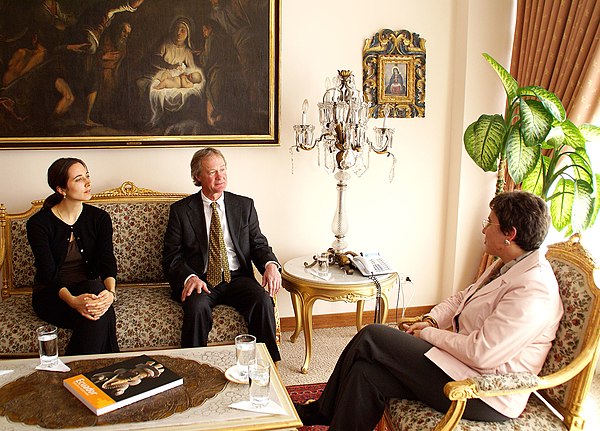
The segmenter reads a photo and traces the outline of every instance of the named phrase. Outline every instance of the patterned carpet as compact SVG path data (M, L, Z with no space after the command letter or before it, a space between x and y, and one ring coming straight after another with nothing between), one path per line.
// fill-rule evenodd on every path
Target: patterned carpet
M286 388L293 402L298 403L303 403L311 399L318 399L326 383L319 383L315 384L298 385L290 386ZM309 426L299 428L299 431L323 431L328 430L329 426Z

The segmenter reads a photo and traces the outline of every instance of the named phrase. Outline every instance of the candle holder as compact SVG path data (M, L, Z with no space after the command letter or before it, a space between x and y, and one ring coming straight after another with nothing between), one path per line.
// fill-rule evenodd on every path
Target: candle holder
M353 73L348 70L339 70L337 76L333 78L332 84L327 80L326 89L321 102L317 104L322 134L314 141L314 126L305 123L309 104L305 99L302 106L302 124L293 126L295 141L290 150L293 172L293 153L302 150L308 151L318 148L318 162L320 167L323 158L323 166L327 172L333 175L337 182L337 204L331 228L335 238L328 251L333 257L333 262L348 273L352 272L347 255L357 253L346 251L347 245L345 236L349 228L345 207L345 194L348 181L351 177L350 171L360 178L369 168L370 153L383 154L392 159L388 181L393 181L396 158L391 152L394 130L385 126L390 112L388 105L384 109L383 127L374 127L375 141L371 141L367 135L368 112L369 104L364 100L362 92L356 89Z

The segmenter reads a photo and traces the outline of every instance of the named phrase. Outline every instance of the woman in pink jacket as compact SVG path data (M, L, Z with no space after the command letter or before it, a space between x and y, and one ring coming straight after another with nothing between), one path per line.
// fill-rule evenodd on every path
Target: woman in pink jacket
M330 431L372 431L383 414L385 402L391 398L414 399L422 401L438 411L446 411L451 403L442 392L447 382L482 374L516 372L539 373L553 341L563 310L555 276L541 246L547 234L550 221L548 210L544 200L530 193L518 191L497 195L490 203L491 212L483 224L485 251L499 258L476 282L437 305L421 322L404 326L404 332L385 325L368 325L353 338L343 352L319 401L296 406L304 425L319 424L330 425ZM524 410L529 394L518 395L469 400L463 417L470 420L503 421L516 417Z

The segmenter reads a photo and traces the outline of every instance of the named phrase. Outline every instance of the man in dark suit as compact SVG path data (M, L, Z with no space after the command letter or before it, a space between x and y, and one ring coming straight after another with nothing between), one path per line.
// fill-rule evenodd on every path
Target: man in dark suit
M168 224L165 236L163 254L163 267L172 289L172 298L182 302L184 313L182 332L182 347L206 346L212 323L212 309L219 304L226 304L234 307L242 314L248 324L249 332L257 337L257 342L264 342L273 360L281 360L276 341L276 329L273 299L281 287L280 266L265 236L261 233L257 213L252 199L225 191L227 184L227 170L225 158L218 149L206 148L195 152L191 162L191 172L194 184L201 187L200 191L175 203L171 206ZM227 257L225 267L219 269L218 281L209 282L209 241L213 202L216 202ZM262 285L254 278L253 263L262 275Z

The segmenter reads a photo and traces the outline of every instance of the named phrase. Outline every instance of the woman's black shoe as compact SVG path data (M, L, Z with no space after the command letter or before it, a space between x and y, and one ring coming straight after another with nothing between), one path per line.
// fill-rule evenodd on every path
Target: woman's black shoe
M330 420L320 412L319 407L318 401L310 400L304 404L298 404L294 403L294 406L304 426L319 425L330 425Z

